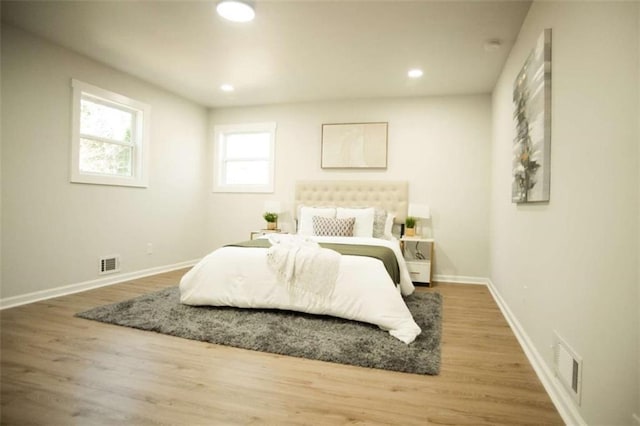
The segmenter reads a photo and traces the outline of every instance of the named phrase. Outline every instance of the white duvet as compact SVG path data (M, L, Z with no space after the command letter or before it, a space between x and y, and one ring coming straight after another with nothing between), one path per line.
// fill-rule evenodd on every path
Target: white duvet
M388 247L394 251L399 264L401 278L398 290L380 260L362 256L341 255L337 278L331 294L320 303L308 297L291 297L286 285L280 282L267 262L267 248L222 247L209 254L184 275L180 283L181 302L190 305L232 306L244 308L258 308L281 309L328 315L375 324L403 342L411 343L421 331L400 295L409 295L415 290L397 242L374 238L348 237L311 237L318 242L375 245Z

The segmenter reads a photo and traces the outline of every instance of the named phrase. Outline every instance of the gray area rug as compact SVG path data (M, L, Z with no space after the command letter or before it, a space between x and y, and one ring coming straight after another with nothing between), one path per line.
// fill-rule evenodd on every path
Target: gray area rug
M319 316L289 311L224 307L197 307L180 304L178 287L170 287L163 290L118 303L102 306L77 314L78 317L196 340L265 352L359 366L419 374L438 375L440 367L441 313L441 294L431 292L416 292L405 300L416 322L423 331L412 344L406 345L374 325L326 316Z

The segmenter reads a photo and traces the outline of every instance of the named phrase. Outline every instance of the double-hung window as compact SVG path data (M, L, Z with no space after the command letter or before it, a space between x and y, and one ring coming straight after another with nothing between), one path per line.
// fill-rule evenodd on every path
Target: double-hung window
M73 92L72 149L71 156L71 182L144 187L148 186L148 148L150 107L146 104L74 79L72 82Z
M214 192L274 192L274 167L275 137L276 123L254 123L248 124L219 125L214 127L215 146L214 181Z

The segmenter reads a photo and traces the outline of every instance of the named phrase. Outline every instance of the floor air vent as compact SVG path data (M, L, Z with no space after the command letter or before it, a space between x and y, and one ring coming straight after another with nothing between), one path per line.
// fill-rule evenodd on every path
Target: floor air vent
M120 261L119 256L111 256L105 257L100 259L100 274L107 274L111 273L118 272L120 268Z
M581 402L581 386L582 364L582 358L554 331L554 371L556 376L579 406Z

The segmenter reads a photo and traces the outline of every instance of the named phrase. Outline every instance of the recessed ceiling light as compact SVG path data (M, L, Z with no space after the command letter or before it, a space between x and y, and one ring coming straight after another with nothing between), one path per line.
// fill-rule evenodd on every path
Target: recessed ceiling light
M423 76L423 71L420 69L412 69L408 71L408 76L411 78L419 78Z
M224 84L220 86L220 90L224 91L225 92L230 92L234 91L234 87L230 84Z
M252 6L245 2L236 0L224 0L219 2L216 8L217 13L225 19L235 22L247 22L252 21L255 17L255 12Z

